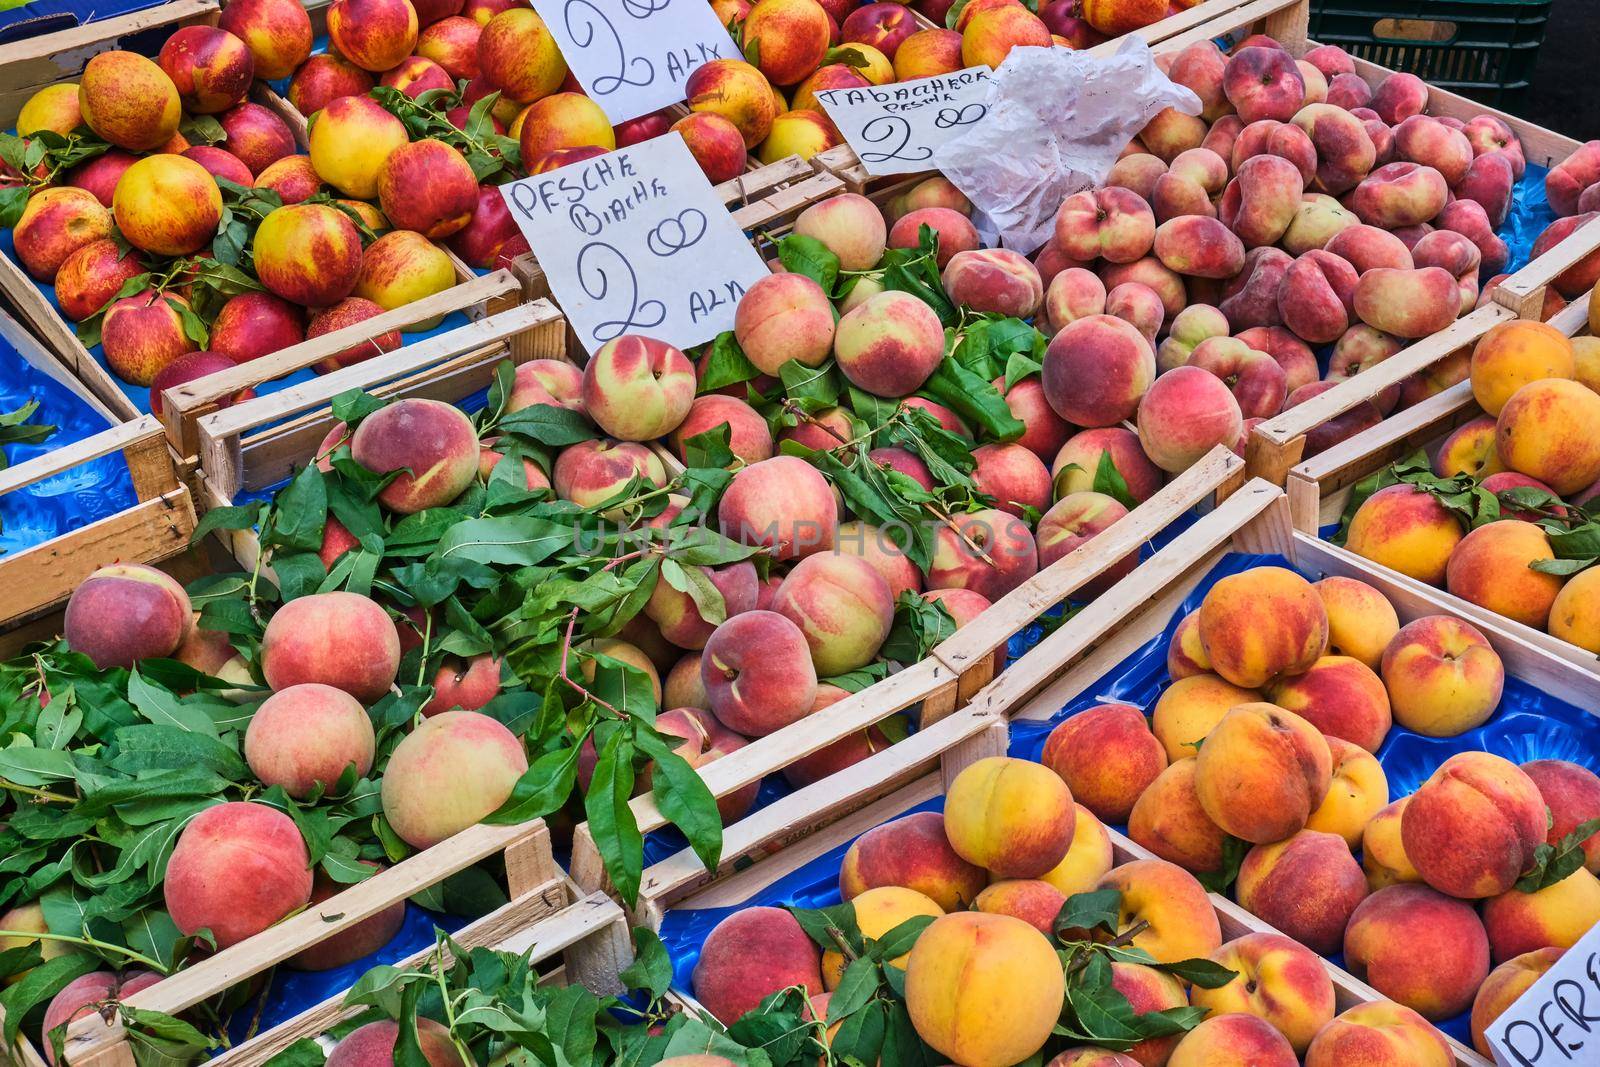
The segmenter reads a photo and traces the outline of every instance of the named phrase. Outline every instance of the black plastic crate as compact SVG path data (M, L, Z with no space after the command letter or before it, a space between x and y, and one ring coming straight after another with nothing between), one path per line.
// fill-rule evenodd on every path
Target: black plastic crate
M1366 3L1311 0L1310 37L1319 43L1339 45L1358 57L1395 70L1410 72L1434 85L1456 91L1503 109L1514 105L1528 86L1549 16L1550 0L1497 0L1370 0Z

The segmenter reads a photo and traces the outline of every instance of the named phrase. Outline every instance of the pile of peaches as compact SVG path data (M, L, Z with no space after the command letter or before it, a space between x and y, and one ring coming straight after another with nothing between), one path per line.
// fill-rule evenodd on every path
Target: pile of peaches
M1137 962L1113 963L1113 984L1138 1014L1194 1004L1211 1012L1192 1032L1142 1042L1127 1051L1049 1061L1110 1067L1244 1063L1264 1067L1333 1067L1351 1062L1447 1067L1455 1058L1434 1025L1469 1011L1474 1044L1487 1056L1484 1029L1600 917L1600 835L1583 842L1585 864L1547 885L1518 887L1542 844L1555 845L1600 813L1600 777L1573 763L1542 759L1519 766L1488 752L1468 751L1445 760L1415 792L1393 802L1375 751L1392 722L1444 736L1470 727L1473 706L1496 706L1503 678L1499 657L1472 627L1448 616L1422 617L1403 627L1379 590L1347 577L1311 583L1283 567L1256 567L1219 580L1175 631L1167 657L1173 680L1148 718L1135 706L1103 703L1071 715L1049 734L1040 762L986 758L955 777L940 814L917 813L880 826L853 842L840 867L840 887L865 937L879 937L915 915L937 916L904 959L906 1004L921 1037L953 1062L1008 1065L1044 1046L1061 1010L1058 960L1044 949L1066 897L1098 888L1121 891L1121 931L1146 923L1130 942L1162 964L1206 956L1237 973L1222 988L1201 988ZM824 997L838 985L843 961L814 947L787 911L753 907L727 918L707 939L694 976L694 994L715 1016L729 1022L778 989L798 985ZM1237 863L1236 899L1276 932L1249 934L1225 944L1205 887L1231 881ZM1343 952L1344 965L1390 999L1339 1013L1323 956ZM1161 858L1115 864L1106 827L1125 824L1132 839Z
M1428 115L1428 86L1410 74L1393 74L1371 87L1341 48L1322 45L1297 59L1269 38L1256 35L1225 56L1211 41L1158 57L1170 76L1200 96L1200 116L1161 111L1126 149L1102 188L1073 195L1061 205L1052 237L1034 260L1047 289L1033 321L1053 337L1043 384L1059 416L1081 428L1137 423L1144 455L1128 459L1121 472L1128 481L1182 468L1216 443L1235 445L1255 423L1303 402L1448 325L1482 300L1509 256L1495 230L1505 221L1525 159L1516 134L1490 114L1466 122ZM1309 433L1306 451L1313 454L1466 377L1466 360L1444 363ZM1552 191L1560 186L1592 154L1585 151L1551 174ZM959 249L960 223L952 219L942 249ZM1562 235L1560 219L1546 236L1546 246ZM1023 314L1021 297L1007 310Z
M1353 552L1431 585L1440 586L1474 604L1593 652L1600 653L1600 568L1560 568L1551 538L1589 522L1585 511L1600 494L1600 444L1593 431L1600 416L1600 341L1592 336L1570 338L1543 322L1519 321L1497 325L1477 342L1470 355L1470 388L1483 413L1449 433L1432 456L1433 474L1447 483L1402 481L1373 492L1353 511L1345 543ZM1499 508L1469 520L1443 502L1461 475L1498 497Z

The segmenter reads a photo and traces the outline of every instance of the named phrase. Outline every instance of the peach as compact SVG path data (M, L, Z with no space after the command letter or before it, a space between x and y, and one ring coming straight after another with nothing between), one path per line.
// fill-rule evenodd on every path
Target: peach
M308 156L300 155L291 155L276 161L263 170L254 183L255 187L276 193L283 204L302 203L321 191L321 182Z
M854 671L870 662L889 633L894 614L894 595L886 580L866 560L844 554L819 554L802 559L782 582L771 609L792 621L804 635L817 673L830 677Z
M762 0L754 5L744 22L742 38L757 60L760 71L775 85L786 86L798 83L822 65L830 42L831 28L828 14L816 0Z
M1372 669L1359 660L1339 655L1327 655L1317 660L1303 673L1289 677L1280 677L1266 686L1265 695L1269 701L1302 716L1330 738L1341 738L1372 752L1377 752L1392 722L1389 697L1382 681Z
M1140 132L1139 141L1148 151L1159 159L1170 164L1180 155L1187 151L1201 147L1207 132L1207 126L1204 120L1196 116L1188 115L1170 107L1157 112Z
M1433 1021L1453 1017L1466 1009L1489 970L1489 945L1482 923L1469 905L1423 885L1401 884L1380 889L1361 903L1351 917L1344 941L1345 962L1351 971L1389 998Z
M1299 125L1267 119L1253 122L1243 128L1234 142L1230 159L1232 168L1235 172L1244 160L1259 155L1273 155L1287 160L1299 170L1303 183L1310 184L1318 172L1318 150L1309 136L1309 130L1302 129Z
M1600 478L1600 444L1582 430L1600 415L1600 395L1575 381L1549 377L1522 387L1507 401L1497 420L1497 447L1501 457L1510 469L1537 479L1562 496L1577 493Z
M384 72L396 67L411 53L418 39L419 23L416 10L408 0L335 0L326 13L330 41L340 54L362 68L374 72Z
M1112 869L1098 884L1098 889L1114 889L1120 892L1118 932L1123 932L1144 920L1149 925L1131 938L1131 945L1148 953L1158 962L1169 963L1212 954L1221 947L1221 932L1217 917L1203 887L1189 872L1163 859L1133 860Z
M717 924L706 938L692 977L694 995L711 1015L728 1025L759 1005L765 997L789 986L800 986L809 996L823 993L820 952L791 913L776 907L755 907L738 910Z
M604 112L597 103L581 93L561 92L540 98L528 106L513 124L524 160L531 160L555 150L588 147L598 147L609 151L615 148L614 132Z
M502 92L505 97L520 104L528 104L556 92L568 74L567 67L554 38L539 15L528 7L514 6L495 14L484 23L478 44L478 58L480 73L487 83Z
M1398 237L1378 227L1359 224L1343 230L1328 242L1326 250L1350 262L1360 275L1379 267L1408 270L1415 266L1410 250Z
M162 46L158 58L161 68L173 82L186 109L192 113L210 114L223 111L241 101L247 94L254 77L254 60L245 43L228 31L208 26L184 26L175 31ZM19 136L24 134L19 116Z
M832 345L840 370L854 385L878 397L903 397L918 389L944 358L944 335L942 326L932 308L907 292L885 291L865 301L840 319Z
M1409 798L1402 798L1385 806L1370 819L1362 831L1361 846L1363 867L1369 887L1374 891L1398 883L1420 883L1422 878L1405 852L1402 837L1402 817Z
M1125 283L1133 282L1145 285L1157 293L1161 299L1168 321L1188 304L1187 288L1183 278L1163 265L1152 254L1128 264L1101 262L1097 272L1104 285L1109 289Z
M112 210L119 230L133 246L159 255L174 256L190 254L210 245L221 217L222 199L215 181L201 164L179 155L161 154L142 158L129 167L117 184Z
M1557 846L1583 822L1600 816L1600 778L1586 768L1567 761L1551 759L1542 759L1523 764L1522 769L1535 783L1550 813L1550 823L1546 837L1547 843ZM1600 866L1600 833L1581 842L1586 856L1585 865L1592 873Z
M1005 1067L1035 1054L1050 1036L1060 1012L1065 979L1051 941L1023 921L1007 916L977 912L950 914L936 919L923 932L910 953L905 974L905 1004L918 1035L940 1054L973 1067Z
M45 1057L50 1064L56 1064L55 1046L50 1034L70 1022L98 1010L103 1003L119 1001L157 983L161 976L149 971L131 970L119 974L108 971L94 971L79 976L66 984L49 1002L45 1010L41 1029L42 1045Z
M1216 120L1200 146L1216 153L1221 158L1231 161L1232 149L1245 125L1238 115L1230 113Z
M902 923L917 917L939 917L946 913L936 903L923 894L901 887L886 886L868 890L851 900L857 926L864 939L874 941L881 939ZM821 969L824 986L831 991L838 987L847 963L842 953L826 949L822 954ZM885 961L903 970L906 965L909 952Z
M327 1061L335 1067L380 1067L397 1059L396 1047L400 1036L398 1023L387 1020L381 1020L360 1026L343 1037L328 1055ZM466 1067L466 1062L456 1047L447 1028L431 1019L420 1016L416 1021L419 1047L424 1061L431 1067Z
M694 401L695 376L693 367L683 353L670 345L639 335L625 335L606 343L588 362L583 371L582 397L585 410L609 436L631 441L648 441L665 435L682 424Z
M1400 484L1377 490L1361 504L1350 522L1346 547L1358 555L1428 584L1443 585L1449 556L1463 537L1457 518L1432 495L1407 484Z
M1104 314L1107 295L1105 284L1093 272L1077 267L1060 270L1050 281L1045 300L1044 314L1053 330L1059 330L1077 319Z
M817 283L804 275L784 272L764 277L751 286L739 302L734 321L735 334L748 359L764 373L776 376L783 364L795 359L807 367L817 367L828 355L835 341L834 311L826 295ZM940 333L940 353L942 357L942 327Z
M1471 530L1451 554L1446 573L1446 587L1451 593L1479 606L1540 630L1546 626L1554 600L1562 588L1564 577L1531 569L1531 563L1555 558L1547 536L1541 527L1516 519L1502 519Z
M686 443L692 438L724 426L728 428L729 447L741 463L748 465L770 458L774 451L773 438L765 420L744 401L716 393L694 398L687 414L670 435L670 445L681 461L686 459Z
M1119 187L1131 191L1147 202L1153 202L1163 177L1169 172L1167 163L1153 155L1141 152L1122 157L1113 166L1104 184L1108 187ZM1052 239L1050 248L1056 248Z
M1041 762L1059 775L1079 802L1105 823L1126 823L1137 799L1167 766L1166 751L1152 733L1141 711L1123 704L1106 704L1089 709L1065 720L1050 733L1040 757Z
M1220 872L1224 864L1225 833L1204 812L1195 789L1195 760L1177 758L1139 796L1128 817L1128 835L1137 843L1163 859L1196 873Z
M313 32L308 13L296 0L241 0L230 4L218 20L219 27L244 41L252 56L255 76L264 80L275 80L288 77L307 60L313 45Z
M582 385L582 371L564 360L538 359L519 365L516 369L512 391L507 400L507 413L518 411L537 404L547 404L583 414Z
M893 57L895 81L903 81L952 73L963 69L962 46L962 35L953 30L938 28L918 30L901 42Z
M907 592L915 593L921 590L922 581L920 573L886 531L862 522L849 522L841 525L836 536L836 552L865 560L888 584L892 600L896 602L901 594Z
M1518 389L1545 378L1576 378L1578 368L1572 342L1559 330L1544 323L1517 320L1493 327L1472 349L1472 395L1487 414L1498 414Z
M1043 300L1044 290L1038 271L1024 256L1006 249L980 249L957 252L944 267L942 278L944 288L953 301L975 311L1019 318L1030 318Z
M1112 988L1123 995L1137 1015L1185 1007L1189 1003L1183 984L1171 975L1154 967L1128 962L1114 962L1110 964ZM1127 1060L1139 1067L1162 1067L1181 1038L1181 1033L1168 1036L1147 1038L1133 1045L1126 1054ZM1126 1067L1121 1059L1104 1062L1092 1059L1085 1062L1067 1058L1065 1063L1074 1067ZM1051 1061L1051 1067L1055 1067L1056 1061Z
M891 740L882 730L875 726L853 733L813 753L795 760L783 769L784 778L793 788L801 788L840 772L881 752L890 746ZM820 710L846 698L849 694L835 686L823 684L818 686L818 696L812 712Z
M42 88L28 97L17 113L14 131L19 138L27 138L41 130L48 130L63 137L67 136L83 122L79 102L79 86L75 83L56 83Z
M1340 232L1359 223L1358 218L1332 198L1323 194L1308 193L1304 196L1300 207L1281 240L1285 249L1296 255L1315 249L1322 249Z
M293 304L326 308L352 293L363 265L360 236L352 222L338 209L322 204L298 204L275 209L263 220L254 238L255 266L258 277L269 291Z
M1445 177L1432 167L1401 161L1387 164L1373 171L1349 194L1346 204L1364 223L1392 230L1427 222L1437 216L1449 197Z
M1305 82L1292 56L1280 49L1249 46L1236 50L1228 60L1223 73L1224 94L1246 124L1262 119L1290 120L1305 102Z
M1087 0L1082 6L1082 17L1097 33L1110 37L1118 36L1150 26L1167 15L1169 9L1156 0Z
M384 309L372 301L357 297L349 297L332 306L318 311L312 315L305 329L305 338L309 339L363 322L382 314ZM326 373L370 359L401 346L402 338L399 329L392 329L381 333L377 333L317 362L312 369L319 373Z
M1145 453L1139 438L1134 432L1121 427L1107 427L1082 431L1073 435L1058 452L1052 465L1052 478L1057 500L1078 492L1093 491L1097 475L1102 464L1108 462L1122 479L1135 503L1147 499L1163 484L1162 472Z
M1051 407L1067 422L1084 427L1108 427L1132 417L1139 408L1140 400L1155 379L1155 355L1148 341L1135 327L1113 316L1099 314L1075 320L1062 327L1051 340L1043 362L1042 383Z
M170 855L162 888L165 905L178 929L188 935L209 928L218 948L225 949L261 932L309 903L313 879L307 847L294 821L283 812L259 803L229 802L207 807L185 824Z
M1186 364L1197 346L1208 339L1228 336L1229 326L1226 318L1217 308L1204 304L1193 304L1183 310L1172 322L1167 336L1157 348L1158 374Z
M1590 290L1600 276L1600 256L1592 252L1557 276L1553 283L1559 294L1568 299L1576 299ZM1600 216L1600 212L1588 211L1583 214L1559 219L1544 230L1535 241L1532 255L1537 258L1564 241L1574 232L1595 218Z
M1353 1005L1320 1030L1307 1049L1305 1067L1338 1067L1343 1064L1405 1064L1411 1067L1448 1067L1457 1060L1446 1038L1426 1020L1409 1008L1385 1000Z
M297 152L297 146L292 133L286 123L276 114L262 105L246 101L223 112L218 118L226 136L219 146L236 157L254 174L259 174L274 162Z
M54 283L57 302L63 314L71 321L80 321L96 313L110 301L126 282L144 272L145 266L131 249L124 250L109 238L102 238L81 246L68 255L57 270Z
M1098 534L1111 527L1129 513L1122 503L1103 493L1084 491L1065 495L1040 518L1036 532L1041 569L1048 567L1094 539ZM1138 562L1138 552L1130 552L1099 575L1069 595L1078 600L1093 599L1131 573Z
M1220 579L1206 595L1200 610L1200 637L1215 671L1233 684L1246 688L1259 688L1276 676L1305 672L1323 653L1327 644L1328 625L1326 611L1311 584L1293 572L1280 567L1258 567ZM1268 610L1278 625L1270 631L1260 625L1260 611Z
M979 593L992 602L1002 598L1035 574L1038 568L1037 545L1026 524L1015 516L996 509L987 509L956 516L937 531L933 556L927 574L929 588L963 588Z
M551 477L552 485L558 498L571 501L585 508L596 508L618 496L637 477L658 489L666 484L666 478L660 459L646 447L637 443L601 440L581 442L564 449L556 458Z
M29 196L12 233L16 256L31 276L41 282L52 283L68 256L85 246L111 237L112 216L91 192L72 186L41 189ZM151 208L159 209L159 204L150 204Z
M713 59L696 68L685 83L686 98L691 111L713 113L730 121L739 129L747 149L753 149L769 136L776 114L772 93L766 79L755 66L737 59Z
M1412 796L1401 818L1404 849L1425 881L1438 891L1469 899L1499 895L1509 890L1533 860L1534 848L1544 841L1547 813L1536 784L1514 764L1487 752L1463 752L1446 760Z
M1550 205L1558 216L1571 216L1578 212L1577 201L1586 189L1600 180L1600 143L1590 141L1581 146L1567 158L1550 169L1544 182Z
M1231 445L1240 435L1243 418L1239 404L1222 379L1199 366L1182 366L1161 375L1147 391L1137 410L1139 441L1152 462L1169 473L1179 473L1191 466L1218 444Z
M354 767L357 777L363 777L371 770L374 754L373 726L361 704L344 691L317 682L290 686L272 694L256 711L245 734L243 752L253 774L267 786L280 785L294 798L305 798L318 786L330 792L348 767Z
M840 259L840 269L854 271L870 270L881 260L887 241L887 228L883 216L876 206L864 196L846 193L838 195L808 207L796 217L793 232L819 240ZM892 5L897 10L906 10L898 5Z
M1600 879L1581 866L1556 883L1531 893L1514 889L1485 901L1483 909L1483 919L1495 963L1499 964L1526 953L1545 948L1570 949L1600 918Z
M453 261L443 249L415 231L392 230L371 243L362 254L354 295L371 300L388 311L447 290L460 282ZM431 329L441 320L437 317L413 325L411 329Z
M471 220L478 203L478 184L471 168L458 150L442 141L429 138L402 145L389 153L378 172L378 192L381 208L392 225L399 229L414 230L433 240L447 237L463 229Z
M959 856L947 839L944 816L936 812L919 812L882 824L852 841L840 866L841 896L848 901L877 886L901 886L925 894L946 912L956 912L972 904L988 882L984 870Z
M1164 266L1181 275L1218 279L1232 278L1243 269L1245 250L1243 242L1218 220L1201 215L1184 215L1165 222L1156 230L1153 246L1154 253Z
M422 707L422 715L430 716L457 709L476 711L485 706L500 693L502 660L488 654L482 654L465 661L448 656L433 677L434 696Z
M816 675L805 633L790 619L772 610L753 610L740 613L717 627L706 643L701 662L701 677L714 713L726 725L746 736L763 736L797 721L812 711L816 693Z
M96 569L74 589L66 607L62 626L68 647L87 656L101 671L115 667L131 667L139 660L147 658L170 658L191 629L192 611L188 596L181 585L167 574L147 565L118 563Z
M478 186L475 203L469 222L450 237L447 243L450 249L470 266L482 269L491 269L502 252L511 242L522 239L520 232L498 187L486 184Z
M907 6L899 3L866 3L852 10L840 23L840 36L843 42L872 47L889 59L893 59L900 45L909 37L918 31L918 24Z
M1073 194L1064 200L1055 217L1054 239L1058 248L1069 258L1085 261L1103 258L1113 263L1132 263L1146 255L1154 243L1156 227L1153 211L1143 198L1130 190L1113 186L1094 191Z
M1428 736L1456 736L1487 721L1499 703L1505 672L1498 655L1476 628L1455 618L1439 615L1419 618L1398 631L1383 655L1382 673L1390 693L1395 720L1407 728Z
M976 910L991 914L1008 915L1022 920L1048 936L1052 936L1054 922L1066 898L1060 890L1046 881L1017 879L994 882L979 895L975 903Z
M101 342L108 366L120 378L133 384L149 386L161 371L180 358L197 350L197 343L187 333L178 309L188 307L187 301L178 296L163 296L150 289L143 293L115 301L107 309L102 321Z
M888 243L889 248L918 248L920 243L920 231L923 226L929 227L937 238L936 264L942 270L957 253L978 249L981 243L975 228L965 214L947 207L927 207L911 211L897 219L889 230Z
M1236 337L1251 348L1268 354L1283 367L1286 379L1285 385L1290 394L1304 386L1316 383L1320 372L1316 358L1307 345L1288 330L1280 326L1254 326L1241 331Z
M1341 576L1331 576L1313 584L1326 609L1329 620L1329 654L1358 660L1374 671L1378 670L1385 649L1399 629L1399 622L1393 606L1381 592L1367 583Z
M1190 89L1200 98L1203 118L1212 122L1231 111L1231 106L1225 97L1223 84L1227 58L1213 41L1207 40L1188 45L1173 56L1167 75L1174 82Z
M1192 613L1183 617L1173 631L1169 644L1166 662L1169 675L1174 681L1203 674L1210 673L1210 663L1200 639L1198 626L1199 614Z
M1208 372L1223 382L1235 399L1242 417L1259 419L1274 416L1282 409L1287 393L1287 376L1283 367L1267 353L1253 349L1242 340L1223 336L1203 340L1191 353L1187 366Z
M121 176L138 158L134 154L111 148L102 154L66 172L64 184L88 191L106 208L111 207L115 187ZM252 180L248 171L240 164L238 169L244 171L244 180L239 184L250 185Z
M1040 376L1031 376L1017 380L1007 389L1003 375L992 383L1005 399L1011 414L1025 425L1025 432L1013 443L1030 451L1041 460L1048 463L1053 460L1072 433L1072 427L1058 416L1049 405Z
M364 96L348 95L331 99L314 117L310 127L309 154L319 177L346 195L368 200L378 198L385 163L390 155L407 144L409 139L403 124L374 101Z
M521 742L497 720L474 711L448 711L425 718L404 737L391 754L380 784L384 815L398 836L416 849L426 849L481 821L504 803L529 765Z
M1039 880L1053 887L1064 896L1090 891L1111 868L1114 860L1110 837L1104 826L1082 804L1074 804L1075 822L1073 838L1066 855L1058 865L1040 876Z
M1068 853L1076 822L1070 790L1058 775L1046 767L1024 760L1005 757L989 757L975 762L958 774L946 791L944 825L951 845L959 856L1001 878L1036 878L1054 869Z
M1493 1058L1487 1035L1493 1024L1508 1009L1561 958L1564 950L1556 947L1546 947L1527 952L1502 962L1491 971L1477 992L1471 1008L1470 1028L1473 1046L1486 1058ZM1502 1035L1502 1042L1510 1035Z
M478 447L476 433L467 417L452 405L428 399L407 398L386 406L363 421L353 436L351 447L354 461L377 473L403 472L380 492L377 499L388 509L405 515L450 503L472 483L478 468Z
M1495 443L1496 423L1492 416L1482 416L1464 423L1449 434L1441 444L1433 462L1433 470L1441 477L1451 477L1464 473L1476 478L1483 478L1503 470Z
M1209 990L1196 985L1191 994L1191 1002L1218 1017L1240 1012L1262 1019L1287 1038L1297 1053L1304 1051L1318 1031L1333 1019L1335 1012L1333 984L1321 960L1311 950L1278 933L1249 933L1226 944L1210 958L1236 974L1227 984Z
M1367 175L1378 161L1379 151L1366 124L1341 106L1344 101L1359 100L1359 91L1351 91L1348 87L1352 82L1364 90L1365 84L1352 74L1347 82L1343 77L1336 78L1330 89L1329 103L1309 104L1294 117L1294 124L1306 133L1317 150L1316 183L1320 191L1338 195L1355 188Z
M182 109L178 91L171 78L155 62L134 52L114 50L95 54L84 66L78 85L78 106L83 123L104 141L133 152L141 152L159 148L177 132Z
M1428 90L1427 84L1415 75L1402 73L1388 75L1375 89L1371 107L1387 125L1396 126L1411 116L1421 114L1427 110Z
M458 15L451 15L425 26L419 33L416 54L437 64L453 80L471 80L479 77L478 43L483 28L473 19Z
M390 689L399 666L399 636L392 621L379 605L365 597L349 592L332 592L301 597L282 606L268 623L261 650L262 674L275 692L303 683L320 683L341 689L362 702L374 702Z
M971 475L978 491L993 498L998 509L1023 518L1030 507L1039 513L1049 508L1051 499L1051 478L1048 470L1036 455L1019 444L988 444L975 449L972 454L976 465Z
M690 653L680 658L671 669L663 683L663 702L666 707L675 709L692 708L709 710L709 701L700 677L700 654Z
M454 88L454 80L440 65L418 54L405 58L396 66L384 72L378 84L398 89L414 100L425 92L441 89L450 90Z
M1247 248L1274 244L1284 235L1299 209L1304 191L1304 180L1294 163L1275 155L1260 155L1245 159L1228 185L1219 204L1218 218L1236 233ZM1269 325L1273 323L1250 323Z
M1254 847L1246 856L1240 868L1236 894L1241 906L1318 953L1329 954L1339 951L1351 915L1369 891L1361 866L1355 861L1345 840L1336 834L1304 829L1283 840Z
M1308 821L1306 829L1339 835L1353 851L1361 844L1365 827L1385 805L1388 797L1388 783L1381 766L1371 753L1349 742L1330 737L1328 741L1333 763L1332 777L1329 794Z
M1195 787L1203 808L1214 823L1233 835L1255 843L1279 841L1300 830L1327 795L1331 774L1331 756L1327 743L1317 729L1301 717L1270 704L1252 703L1231 708L1207 735L1197 757ZM1202 607L1202 635L1209 629Z
M794 559L830 548L837 523L837 506L831 489L816 468L794 456L777 456L746 467L737 473L719 503L718 518L723 533L745 544L772 549L778 560Z

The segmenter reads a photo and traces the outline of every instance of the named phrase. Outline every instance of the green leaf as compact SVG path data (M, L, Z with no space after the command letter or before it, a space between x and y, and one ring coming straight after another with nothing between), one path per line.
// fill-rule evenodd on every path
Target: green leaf
M731 426L725 422L716 425L683 441L683 459L686 466L698 467L731 468L740 460L730 447Z
M1196 874L1196 878L1208 892L1227 894L1237 877L1243 861L1251 847L1250 843L1229 834L1224 834L1222 841L1222 863L1218 870L1210 872L1201 872Z
M1536 847L1533 866L1517 881L1515 888L1522 893L1535 893L1563 881L1585 863L1585 856L1582 846L1587 839L1600 831L1600 817L1582 822L1553 846L1543 842Z
M635 952L634 961L618 975L626 989L646 991L654 1000L661 997L669 990L673 977L672 960L660 939L653 931L644 927L636 927L631 931Z
M562 447L598 438L602 436L584 415L564 408L546 404L535 404L505 415L497 426L501 433L513 434L550 447Z
M651 791L661 813L685 835L696 855L708 870L715 870L720 862L722 846L722 824L715 797L697 772L676 752L669 748L664 738L650 726L638 724L635 736L639 749L654 762Z
M820 240L807 235L792 232L779 239L777 246L779 258L786 271L807 277L815 282L831 297L835 296L835 286L838 280L841 266L839 257Z
M755 379L761 372L749 361L738 342L732 330L719 334L710 345L704 366L700 373L697 392L702 395L722 389L728 386Z
M519 778L510 795L502 806L483 820L487 823L501 825L518 824L549 815L559 810L571 795L575 784L580 745L576 744L545 753L534 760L527 771Z
M722 624L727 618L726 601L721 591L713 582L707 569L699 567L686 567L671 557L662 560L660 574L670 587L689 596L703 620L714 627Z
M635 779L633 768L634 745L626 730L614 731L599 754L584 803L591 834L613 884L630 908L636 904L640 885L643 841L629 803Z
M834 990L827 1007L826 1024L832 1026L864 1007L878 991L882 982L880 971L874 958L862 957L851 961L844 971L837 986Z
M265 1061L262 1067L325 1067L327 1056L320 1044L314 1038L300 1038Z
M213 738L219 737L216 726L210 716L198 708L188 707L173 693L161 686L143 677L136 665L130 673L128 684L128 700L152 724L168 726Z
M1092 485L1093 491L1113 498L1130 510L1138 506L1138 501L1133 497L1125 480L1116 466L1110 450L1102 451L1094 476Z
M459 560L489 565L528 567L539 564L572 545L573 530L570 525L529 515L514 515L502 517L474 519L452 525L440 540L432 558L436 560Z
M857 956L865 953L864 942L857 923L854 906L849 901L838 905L817 909L808 909L791 906L786 907L813 941L826 950L839 951L839 940L843 940Z
M8 1046L16 1041L25 1018L37 1006L45 1004L73 980L100 968L103 962L85 952L76 952L48 960L35 967L15 983L0 991L0 1009L5 1013L4 1038Z
M1074 894L1065 900L1054 922L1053 927L1057 938L1062 939L1067 931L1080 930L1101 931L1112 934L1117 931L1121 917L1120 907L1121 897L1120 891L1113 889L1105 889Z
M785 395L806 410L814 412L837 405L841 391L840 378L831 360L818 367L809 367L796 360L790 360L779 367L779 377L783 384Z
M1012 415L1003 397L990 381L981 378L951 359L944 359L918 391L952 410L979 429L984 437L998 441L1009 441L1020 437L1027 427Z
M1154 965L1188 983L1207 989L1221 988L1238 977L1238 973L1213 961L1203 958L1192 958L1170 963L1160 963Z
M933 921L933 916L914 916L898 924L887 932L881 938L868 942L868 953L871 958L881 961L893 960L910 952L915 943L922 933Z

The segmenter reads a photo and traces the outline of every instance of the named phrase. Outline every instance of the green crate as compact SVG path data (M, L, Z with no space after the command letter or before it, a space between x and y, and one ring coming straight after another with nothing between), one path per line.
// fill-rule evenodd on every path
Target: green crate
M1503 110L1514 106L1528 86L1552 5L1548 0L1370 0L1366 3L1311 0L1310 36L1319 43L1339 45L1360 58L1392 69L1413 73L1431 84L1456 91Z

